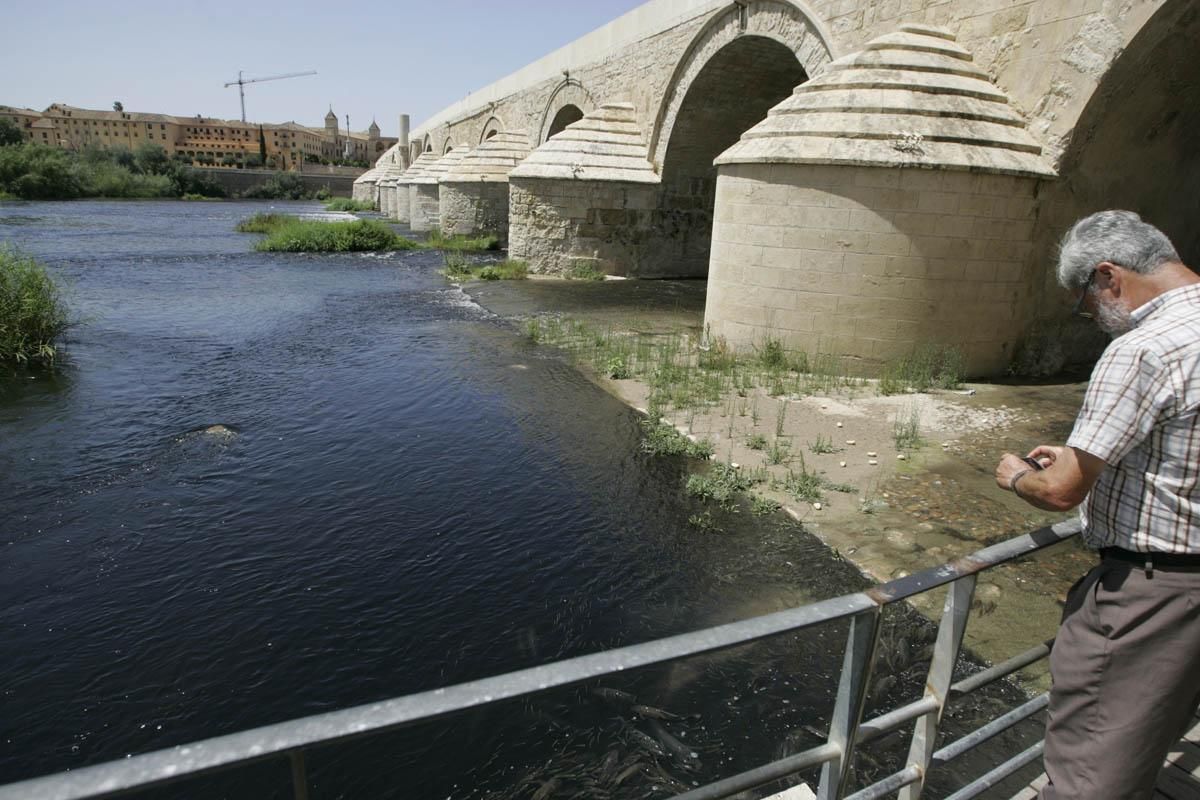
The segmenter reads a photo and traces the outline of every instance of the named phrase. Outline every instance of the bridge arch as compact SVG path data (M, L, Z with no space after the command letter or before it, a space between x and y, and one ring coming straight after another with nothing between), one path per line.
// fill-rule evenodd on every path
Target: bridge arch
M1200 229L1195 222L1200 216L1200 142L1195 133L1200 127L1200 62L1194 58L1195 42L1200 40L1200 7L1188 0L1167 0L1130 36L1085 103L1059 162L1060 180L1048 183L1038 196L1040 209L1030 269L1035 271L1038 300L1046 307L1044 317L1053 319L1056 308L1066 318L1066 301L1046 263L1052 261L1058 239L1076 219L1101 209L1118 208L1133 210L1170 236L1184 262L1200 272ZM1108 339L1095 333L1092 325L1067 321L1070 331L1055 358L1088 358L1099 353ZM1062 363L1036 364L1035 370L1052 371Z
M542 117L537 145L542 144L555 133L559 132L568 124L575 121L595 108L595 102L591 95L578 80L567 77L561 82L552 93L546 104Z
M749 0L719 12L701 29L678 64L660 109L650 152L661 178L657 212L661 234L652 258L657 273L676 277L702 277L707 275L711 243L717 172L712 162L809 77L831 59L823 34L797 5L783 0Z
M479 144L483 143L505 129L503 122L497 116L493 115L487 121L483 127L479 140Z
M448 136L443 145L442 151L442 155L444 155L454 148L455 146L451 139Z
M714 15L693 38L674 70L659 108L651 135L649 149L653 162L660 171L663 166L667 149L682 106L693 84L715 55L740 38L750 36L771 40L789 49L808 77L818 74L835 55L832 44L834 40L818 15L796 0L743 0ZM752 73L756 65L742 65L743 76Z

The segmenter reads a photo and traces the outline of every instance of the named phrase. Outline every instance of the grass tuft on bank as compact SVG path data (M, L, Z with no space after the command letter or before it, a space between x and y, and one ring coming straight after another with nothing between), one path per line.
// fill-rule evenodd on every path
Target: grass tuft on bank
M42 264L12 247L2 246L0 250L0 363L15 364L33 364L48 366L54 362L58 351L54 343L69 327L67 309L58 286Z
M235 230L244 233L270 233L286 223L300 220L293 215L274 213L258 213L241 221L236 225Z
M442 273L450 280L461 282L471 280L523 280L527 278L528 272L527 264L522 261L507 260L502 262L479 264L472 263L459 251L449 251L444 254L445 268Z
M385 224L377 220L362 219L350 221L305 220L292 215L272 213L261 213L239 222L236 228L239 232L267 234L255 244L255 249L262 252L356 252L409 250L417 247L416 243L397 234Z
M329 211L348 212L367 212L375 210L373 202L355 200L350 198L336 198L325 204L325 209Z
M423 248L457 252L474 252L495 251L500 249L500 238L494 235L486 234L472 237L462 235L444 236L439 229L435 228L429 232L425 241L420 244Z

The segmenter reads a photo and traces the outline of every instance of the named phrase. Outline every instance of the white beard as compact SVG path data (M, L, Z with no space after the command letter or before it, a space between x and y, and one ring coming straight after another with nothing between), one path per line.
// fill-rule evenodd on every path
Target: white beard
M1132 330L1134 326L1131 313L1117 302L1096 298L1096 321L1099 327L1105 332L1116 338Z

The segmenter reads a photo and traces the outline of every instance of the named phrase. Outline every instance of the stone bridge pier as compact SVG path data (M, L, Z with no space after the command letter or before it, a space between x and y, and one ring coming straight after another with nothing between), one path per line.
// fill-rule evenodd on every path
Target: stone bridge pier
M445 109L414 130L404 163L525 135L529 156L470 170L471 157L436 173L440 219L458 231L509 227L510 253L538 272L568 273L582 266L634 278L708 278L707 320L714 331L741 349L775 337L796 348L845 356L869 369L925 343L961 346L972 374L1053 371L1069 359L1085 360L1103 344L1089 326L1072 321L1049 268L1058 236L1079 215L1107 207L1131 208L1164 229L1191 263L1200 263L1200 200L1195 118L1200 115L1200 62L1188 56L1200 37L1200 2L1185 0L654 0ZM433 215L428 178L422 179L425 216Z

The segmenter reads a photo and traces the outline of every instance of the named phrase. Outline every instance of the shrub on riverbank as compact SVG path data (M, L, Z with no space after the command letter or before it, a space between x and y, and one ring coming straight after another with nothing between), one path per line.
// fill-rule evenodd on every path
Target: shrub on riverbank
M57 352L54 342L69 326L67 310L57 285L40 262L11 248L3 246L0 250L0 363L16 364L35 363L46 365L54 362Z
M415 243L395 233L385 224L376 220L334 221L304 220L284 215L274 215L282 218L266 225L267 236L255 244L255 249L264 252L344 252L408 250L417 247Z
M350 212L367 212L375 210L373 202L356 200L349 198L336 198L325 204L325 209L329 211Z
M500 238L494 235L486 234L472 237L461 235L445 236L436 228L430 231L422 246L429 249L433 249L462 252L492 251L500 249Z
M273 213L259 213L241 221L236 225L235 230L244 233L269 233L282 225L300 219L292 215Z
M444 274L448 279L456 281L475 280L523 280L527 278L528 272L527 264L522 261L508 260L496 263L472 264L459 251L449 251L444 255L445 267Z
M295 200L312 199L312 194L305 185L302 178L298 174L290 173L279 173L269 177L260 185L246 190L241 193L242 197L252 199L286 199Z
M31 143L0 147L0 191L23 199L40 200L62 200L92 197L119 198L146 198L179 197L185 194L195 194L210 197L223 197L226 193L213 179L180 162L167 159L159 146L145 143L136 150L88 148L75 152Z

